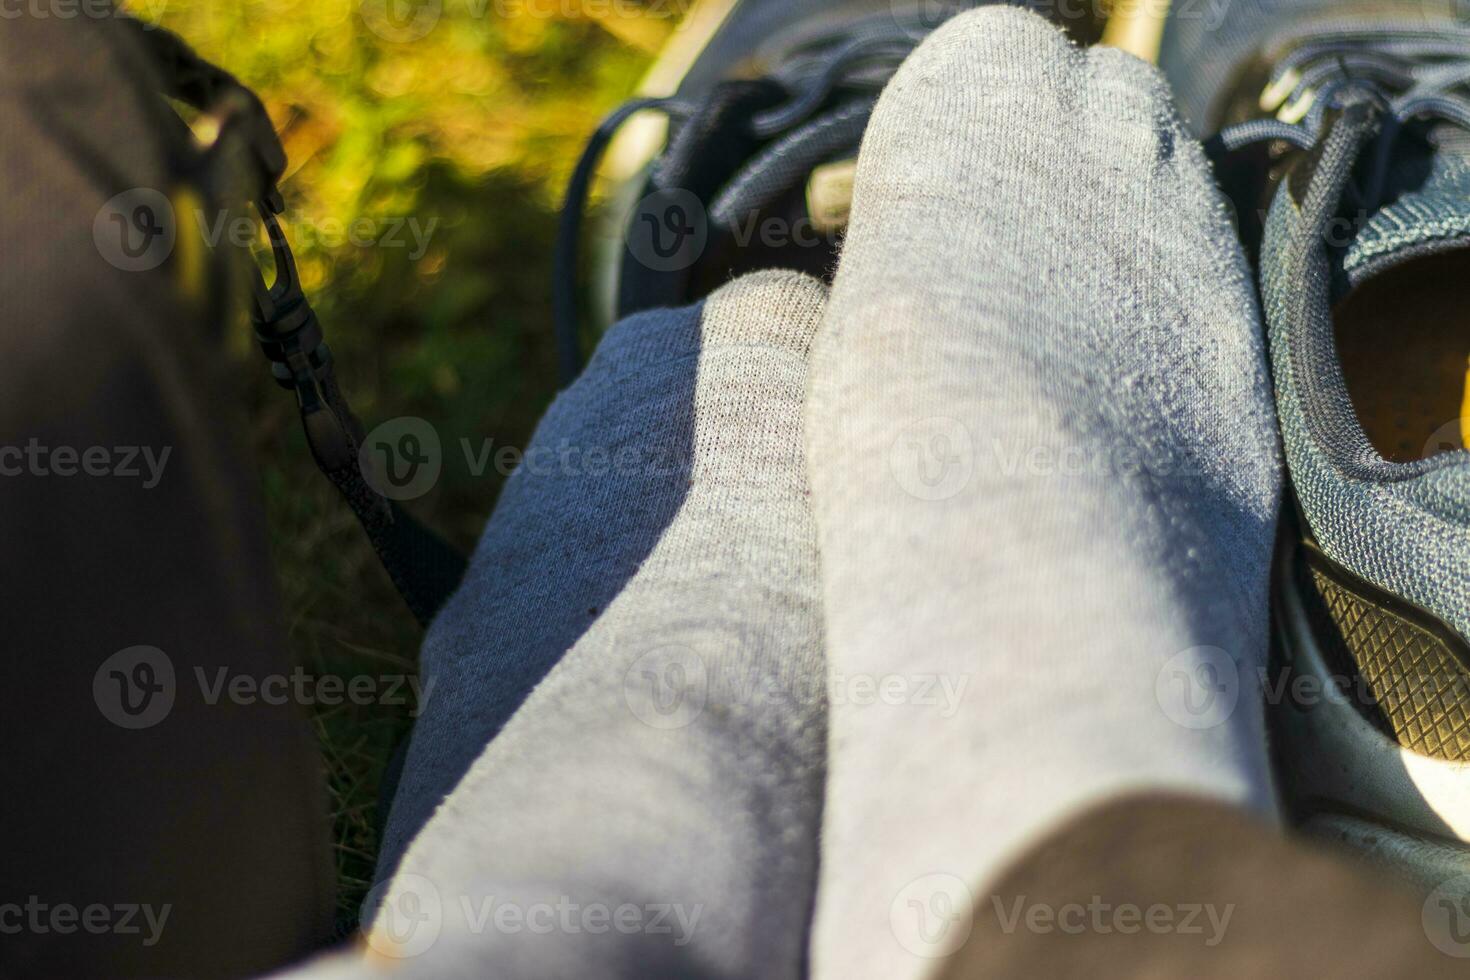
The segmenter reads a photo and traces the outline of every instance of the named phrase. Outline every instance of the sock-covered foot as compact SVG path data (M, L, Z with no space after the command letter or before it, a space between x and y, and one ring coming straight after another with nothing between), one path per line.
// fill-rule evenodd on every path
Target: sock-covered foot
M762 273L736 281L693 309L644 313L612 329L581 380L553 405L501 499L461 589L434 625L423 656L428 708L417 723L391 819L384 871L398 870L375 897L370 945L378 956L416 956L413 966L437 976L797 976L803 968L813 900L825 743L819 583L801 434L809 349L825 299L825 286L795 273Z
M1116 50L1079 50L1034 14L999 6L963 16L940 30L907 61L883 96L860 153L852 221L813 362L807 438L821 548L832 693L830 768L813 962L817 978L915 977L963 941L971 916L997 914L982 889L1005 860L1070 814L1129 789L1181 790L1269 811L1272 803L1258 687L1267 647L1267 573L1281 481L1257 315L1244 264L1200 149L1182 130L1158 73Z

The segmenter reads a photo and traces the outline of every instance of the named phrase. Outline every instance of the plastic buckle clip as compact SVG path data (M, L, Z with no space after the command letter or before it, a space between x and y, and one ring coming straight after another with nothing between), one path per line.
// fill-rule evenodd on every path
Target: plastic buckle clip
M265 356L272 362L273 374L278 384L295 392L310 448L319 465L329 473L357 464L357 446L328 391L332 357L316 317L302 289L294 257L276 216L280 202L278 192L258 205L270 240L276 281L268 287L258 266L254 273L252 319L255 336Z

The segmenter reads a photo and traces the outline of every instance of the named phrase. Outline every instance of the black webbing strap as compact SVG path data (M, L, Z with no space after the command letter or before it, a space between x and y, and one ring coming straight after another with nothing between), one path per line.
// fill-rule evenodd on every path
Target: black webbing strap
M268 196L275 214L284 208L275 186L286 169L286 155L263 104L255 93L229 73L198 56L180 37L165 29L124 16L117 20L133 38L155 67L165 95L218 118L232 130L231 137L248 149L258 172L252 175L262 194L251 193L245 200L230 203L240 205L258 196Z
M342 393L321 327L302 289L290 246L277 218L285 206L276 184L285 168L286 157L260 98L228 73L199 58L176 34L126 19L159 69L165 94L216 116L220 132L215 144L235 143L247 147L259 170L252 194L270 239L276 280L268 287L258 266L253 274L252 319L255 335L279 385L295 392L306 437L316 463L353 509L392 581L419 622L426 626L456 588L467 565L463 555L377 490L368 479L361 449L365 433Z
M348 502L368 536L380 560L414 615L426 626L461 581L466 558L374 488L367 478L362 450L364 431L343 395L334 370L333 359L315 315L301 288L295 262L276 216L264 202L259 207L270 238L276 271L275 282L268 288L257 271L252 307L252 319L256 336L279 384L295 392L306 438L317 465Z

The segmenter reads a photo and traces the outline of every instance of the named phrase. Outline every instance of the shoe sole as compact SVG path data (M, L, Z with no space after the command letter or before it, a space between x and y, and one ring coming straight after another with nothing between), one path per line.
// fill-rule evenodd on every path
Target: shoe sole
M1332 650L1324 648L1305 586L1304 562L1315 561L1307 545L1293 541L1283 547L1276 563L1273 618L1281 670L1267 680L1267 703L1275 744L1278 778L1298 812L1313 821L1332 814L1356 817L1396 832L1444 844L1453 843L1457 853L1470 838L1470 762L1431 757L1401 744L1368 715L1377 705L1355 693L1361 690L1359 679L1346 677ZM1339 686L1346 679L1349 692Z

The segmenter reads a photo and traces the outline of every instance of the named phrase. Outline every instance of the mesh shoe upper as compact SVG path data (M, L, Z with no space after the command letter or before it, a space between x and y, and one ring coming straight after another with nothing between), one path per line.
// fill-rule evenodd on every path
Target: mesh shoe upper
M1331 305L1333 276L1327 248L1313 214L1302 205L1321 202L1297 201L1284 183L1270 212L1263 241L1260 274L1280 422L1292 482L1306 522L1324 552L1358 576L1433 613L1463 636L1470 635L1470 452L1444 452L1409 464L1385 461L1369 443L1353 407L1337 357Z
M1454 5L1432 0L1348 5L1307 0L1249 0L1224 7L1178 4L1166 27L1161 60L1196 130L1208 130L1244 105L1262 119L1235 128L1275 146L1275 175L1289 174L1274 190L1259 245L1259 272L1285 450L1301 513L1322 550L1351 573L1435 615L1463 637L1470 633L1470 455L1458 449L1392 462L1369 440L1345 379L1335 327L1335 305L1384 272L1433 253L1470 247L1470 154L1464 153L1467 114L1464 22L1451 17ZM1336 117L1349 103L1359 106L1355 122ZM1268 198L1262 196L1235 202L1242 212ZM1386 319L1382 331L1404 327Z
M1229 122L1212 142L1222 182L1233 196L1246 246L1256 256L1283 444L1303 531L1322 561L1290 590L1321 610L1308 639L1360 694L1353 707L1404 752L1457 764L1470 759L1470 646L1470 454L1467 450L1466 341L1454 294L1470 267L1470 27L1439 0L1343 5L1304 0L1249 0L1218 11L1178 5L1166 28L1161 59L1197 132L1208 133ZM1338 773L1314 791L1369 813L1405 814L1361 796L1363 757L1321 760L1293 755L1307 784L1317 771ZM1329 710L1313 723L1323 731L1349 723Z

